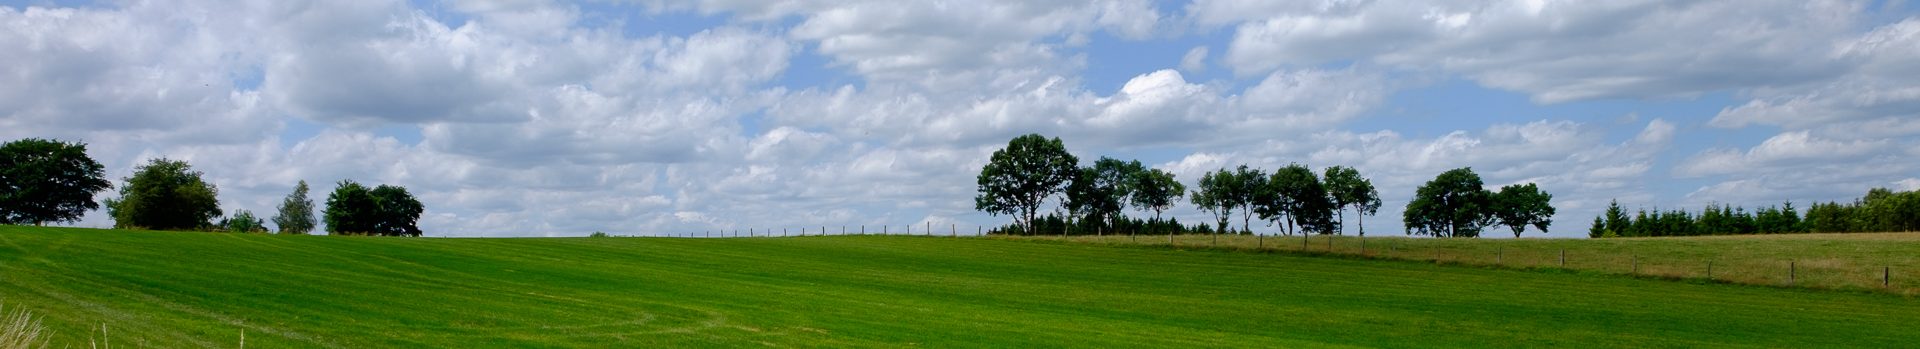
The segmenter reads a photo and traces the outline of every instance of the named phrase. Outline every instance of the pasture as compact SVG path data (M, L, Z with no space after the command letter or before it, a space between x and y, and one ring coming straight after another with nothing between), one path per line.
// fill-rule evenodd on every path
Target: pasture
M104 341L118 347L235 347L244 331L246 346L270 348L467 347L1238 347L1698 347L1898 347L1920 342L1920 300L1893 294L1664 281L1597 274L1461 267L1411 261L1320 257L1239 251L1127 248L1087 243L1040 243L1002 239L885 236L701 239L675 238L564 238L462 239L249 235L0 226L0 300L8 310L27 309L41 318L57 349Z

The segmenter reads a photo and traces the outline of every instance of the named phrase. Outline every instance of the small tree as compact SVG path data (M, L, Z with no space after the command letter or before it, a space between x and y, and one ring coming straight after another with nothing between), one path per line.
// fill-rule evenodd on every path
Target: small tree
M1234 208L1238 206L1230 198L1230 191L1236 190L1233 181L1234 173L1224 169L1204 174L1196 186L1198 190L1193 191L1189 198L1194 205L1204 211L1210 212L1215 216L1217 233L1224 233L1229 220L1233 213Z
M1185 186L1175 179L1175 174L1159 169L1148 169L1136 173L1130 200L1134 207L1147 209L1153 211L1155 220L1158 221L1164 211L1171 208L1186 190Z
M1500 225L1509 226L1517 239L1524 232L1527 226L1532 225L1544 233L1552 223L1551 217L1556 213L1550 202L1553 195L1541 191L1535 183L1505 185L1494 197L1494 215Z
M423 234L417 226L417 221L420 215L424 213L424 206L403 187L387 185L381 185L373 189L370 193L377 203L379 208L374 232L379 235L388 236L410 236L417 237Z
M1339 222L1344 223L1344 208L1352 208L1356 213L1356 225L1359 230L1358 235L1364 236L1363 216L1375 215L1382 204L1378 192L1369 179L1362 177L1358 171L1350 167L1340 166L1326 168L1324 176L1325 184L1331 200L1336 207L1336 212L1339 216Z
M988 164L984 166L977 180L979 195L975 197L976 209L994 215L1003 214L1016 215L1026 232L1033 232L1032 222L1039 208L1046 199L1063 191L1065 185L1077 175L1077 158L1070 154L1058 138L1048 139L1036 133L1013 138L1006 148L994 152Z
M375 213L378 209L378 204L371 194L369 189L351 180L342 180L328 197L323 215L329 233L336 235L359 235L370 234L375 231Z
M1409 234L1428 235L1439 237L1477 237L1482 228L1492 222L1492 209L1491 194L1484 189L1480 177L1469 168L1460 168L1445 172L1418 188L1412 201L1408 204L1403 218Z
M1138 161L1128 162L1102 157L1091 167L1079 169L1078 174L1066 189L1068 210L1096 222L1111 225L1125 207L1126 200L1133 190L1132 177L1143 169Z
M313 211L313 203L309 196L309 185L302 179L296 186L293 192L288 195L278 209L278 213L273 219L281 234L307 234L312 231L316 223Z
M350 180L343 180L328 198L324 215L330 234L341 235L417 236L423 234L416 226L417 220L424 210L423 206L402 187L382 185L370 190L364 186Z
M1231 204L1237 205L1240 209L1243 220L1243 231L1251 232L1250 222L1255 213L1253 209L1262 191L1267 190L1268 177L1262 170L1244 165L1241 165L1233 172L1230 189L1227 194Z
M0 146L0 224L25 224L42 225L48 222L77 222L86 212L100 207L93 199L95 193L108 189L111 184L104 176L104 167L86 154L85 144L31 138L9 142Z
M1325 188L1316 175L1308 167L1298 164L1292 164L1275 171L1268 181L1261 205L1257 209L1263 218L1278 221L1284 216L1286 220L1284 227L1291 233L1297 226L1302 234L1313 232L1329 234L1334 230L1333 211L1337 210Z
M187 162L159 158L137 168L134 175L125 179L120 198L107 200L106 205L117 229L140 228L160 230L200 230L211 226L211 220L221 215L217 197L217 187L204 181L201 172L193 171Z

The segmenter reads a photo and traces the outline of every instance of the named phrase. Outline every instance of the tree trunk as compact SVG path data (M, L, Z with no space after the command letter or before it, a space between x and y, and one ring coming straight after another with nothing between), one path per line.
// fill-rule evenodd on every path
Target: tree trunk
M1356 224L1359 229L1359 236L1364 237L1364 223L1363 225L1364 218L1364 214L1360 212L1356 209Z

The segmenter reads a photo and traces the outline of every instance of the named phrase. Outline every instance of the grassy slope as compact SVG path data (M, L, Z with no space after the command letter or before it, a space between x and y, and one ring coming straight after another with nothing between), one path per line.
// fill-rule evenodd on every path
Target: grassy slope
M1225 346L1248 347L1356 346L1485 347L1568 345L1586 347L1754 346L1759 347L1903 346L1920 341L1910 325L1920 321L1920 301L1901 296L1670 282L1590 275L1433 266L1423 263L917 237L822 237L771 239L418 239L140 232L0 226L0 300L41 314L60 345L84 346L104 323L114 344L166 347L233 346L244 328L249 347L485 347L661 346L992 347L1027 346L1108 347Z
M1443 239L1388 237L1367 237L1367 256L1387 258L1432 261L1437 255L1445 262L1527 268L1532 267L1559 268L1560 251L1565 250L1568 269L1620 274L1635 273L1642 275L1699 279L1705 278L1709 260L1713 265L1713 279L1718 281L1762 285L1786 285L1789 281L1789 262L1793 266L1794 286L1819 288L1877 290L1909 295L1920 294L1920 233L1876 233L1872 234L1803 234L1605 239ZM1258 245L1270 250L1295 251L1302 249L1302 237L1268 237L1263 245L1252 236L1228 236L1218 242L1222 249L1257 249ZM1084 243L1128 245L1167 245L1166 235L1151 237L1141 236L1071 237L1066 240ZM1342 255L1360 254L1361 240L1351 236L1332 237L1332 250ZM1214 247L1212 236L1180 236L1177 241L1181 246ZM1314 236L1307 239L1306 250L1317 253L1328 251L1328 236ZM1019 239L1055 240L1059 237L1019 237Z

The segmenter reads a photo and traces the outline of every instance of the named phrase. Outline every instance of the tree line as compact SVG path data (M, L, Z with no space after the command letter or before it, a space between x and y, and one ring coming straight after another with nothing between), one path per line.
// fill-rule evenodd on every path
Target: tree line
M1849 203L1829 202L1812 204L1803 215L1789 201L1777 206L1769 206L1750 211L1745 208L1731 205L1709 204L1697 213L1682 210L1640 209L1630 215L1615 201L1595 219L1589 237L1643 237L1808 233L1842 233L1920 231L1920 191L1897 192L1884 188L1873 188L1864 196Z
M1005 148L995 151L977 178L976 209L993 215L1006 214L1016 217L1012 225L992 231L998 234L1137 232L1173 234L1201 232L1251 234L1253 218L1280 228L1283 234L1340 234L1348 209L1352 209L1359 234L1364 235L1364 217L1375 215L1381 205L1380 194L1369 180L1352 167L1332 166L1318 172L1297 162L1269 173L1244 165L1205 173L1190 194L1171 172L1143 167L1139 161L1124 161L1103 157L1087 167L1080 167L1078 158L1067 151L1061 139L1029 134L1013 138ZM1505 226L1518 237L1529 225L1545 232L1552 222L1551 196L1534 184L1515 184L1490 192L1470 167L1445 172L1418 189L1404 216L1408 234L1442 237L1477 237L1484 227ZM1213 215L1213 222L1184 227L1175 220L1160 221L1161 214L1172 207L1183 194L1196 207ZM1042 217L1037 214L1047 200L1059 196L1059 211ZM1153 219L1139 220L1124 216L1127 207L1154 212ZM1231 228L1235 217L1241 225L1237 231Z
M22 224L43 225L47 223L76 222L87 212L101 208L92 196L112 188L112 183L105 179L104 166L87 155L84 143L29 138L0 144L0 220L0 224ZM205 181L203 172L195 171L186 161L157 158L137 166L132 176L123 178L118 197L105 199L104 204L117 229L216 231L250 233L268 233L266 221L247 210L237 210L230 216L224 215L218 197L219 187ZM402 187L386 185L369 188L344 179L327 200L324 214L330 234L341 235L420 236L416 223L425 207ZM308 234L317 225L307 183L302 179L280 205L278 214L271 219L282 234Z

